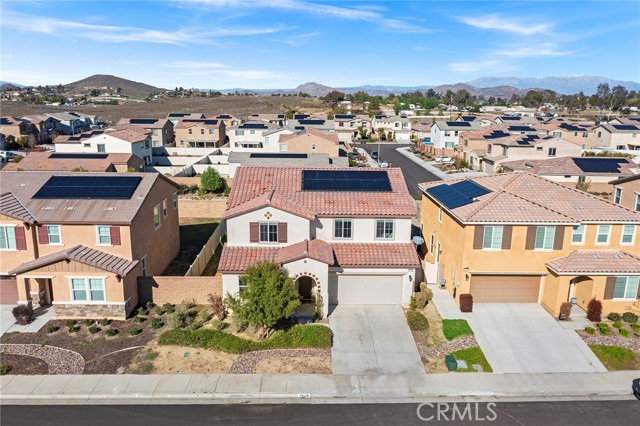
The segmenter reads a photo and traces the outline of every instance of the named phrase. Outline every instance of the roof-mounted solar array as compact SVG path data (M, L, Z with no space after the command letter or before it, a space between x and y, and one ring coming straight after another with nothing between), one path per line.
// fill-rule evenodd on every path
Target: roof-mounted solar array
M640 130L640 129L638 126L634 125L618 125L614 124L613 127L618 130Z
M464 116L462 117L461 117L463 121L470 122L474 121L478 118L474 116Z
M239 128L244 129L266 129L269 127L265 124L259 123L247 123L240 125Z
M106 159L109 155L105 153L53 153L47 158L52 159Z
M521 117L513 116L501 116L500 118L504 121L520 121L521 119Z
M518 126L512 125L514 126L509 126L508 129L510 131L516 132L531 131L536 131L535 128L528 126Z
M157 122L159 120L155 119L143 119L133 118L135 119L130 119L129 122L131 124L153 124Z
M621 170L621 165L630 163L626 158L607 158L587 157L573 158L574 163L583 171L589 173L619 173Z
M349 114L335 114L334 117L336 119L351 119L355 118L355 115Z
M304 153L251 153L249 158L266 158L297 159L303 159L308 158L308 154Z
M142 179L140 176L52 176L36 193L32 198L37 199L130 199Z
M392 188L387 171L342 170L340 171L326 170L302 170L302 191L328 191L351 192L391 192Z
M299 124L308 125L321 125L325 123L325 120L319 119L301 119L303 120L299 120Z
M449 209L453 209L472 203L474 199L483 195L490 193L491 191L472 181L466 180L452 185L443 184L433 187L427 189L427 193L431 195L443 204Z
M447 121L446 124L451 127L471 127L471 124L468 122L451 121Z
M310 117L310 114L296 114L292 117L296 120L306 119L306 118Z

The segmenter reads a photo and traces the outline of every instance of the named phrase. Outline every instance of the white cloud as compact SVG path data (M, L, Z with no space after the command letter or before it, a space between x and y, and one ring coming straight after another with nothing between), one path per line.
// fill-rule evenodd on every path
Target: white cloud
M172 62L167 64L167 66L172 68L189 69L212 69L225 68L229 66L221 63L214 62L192 61L178 61Z
M491 30L514 33L520 35L529 36L539 34L546 34L550 32L552 26L547 23L537 23L527 22L513 18L505 17L495 14L476 17L463 17L458 19L462 22L473 27L486 30Z
M503 64L499 61L490 59L489 60L475 61L461 62L451 63L446 66L454 72L465 73L472 73L491 70L492 71L496 71L497 69L501 69Z
M496 51L495 54L501 56L515 58L544 57L554 57L567 56L576 52L558 50L557 46L552 43L542 43L541 45L507 49Z

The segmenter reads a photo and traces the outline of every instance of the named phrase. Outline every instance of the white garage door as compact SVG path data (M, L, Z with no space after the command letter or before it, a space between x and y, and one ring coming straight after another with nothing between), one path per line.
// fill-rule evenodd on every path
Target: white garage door
M402 304L402 299L403 275L390 275L386 276L376 275L338 275L331 277L329 285L329 303L333 305L338 304Z

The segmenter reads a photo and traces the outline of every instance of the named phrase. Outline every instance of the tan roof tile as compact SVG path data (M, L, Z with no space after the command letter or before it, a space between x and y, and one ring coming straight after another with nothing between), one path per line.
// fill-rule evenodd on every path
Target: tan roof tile
M344 267L387 267L391 268L400 267L412 268L420 266L420 261L415 246L411 243L333 243L332 245L335 256L337 266Z
M640 257L634 255L623 251L615 250L575 250L567 256L547 262L546 265L549 269L558 274L595 274L599 273L604 274L640 274Z
M7 216L32 224L35 222L35 218L33 216L23 204L11 193L7 192L0 195L0 213Z
M51 158L53 152L31 152L18 163L9 163L2 169L4 171L73 171L81 168L88 172L109 172L113 164L127 164L130 162L135 166L141 166L145 163L134 154L128 153L95 154L95 158L88 158L92 153L83 153L83 158Z
M293 244L280 249L275 259L281 264L289 263L299 259L308 258L330 265L334 265L334 257L332 245L322 240L315 239L311 241L305 240L299 243Z

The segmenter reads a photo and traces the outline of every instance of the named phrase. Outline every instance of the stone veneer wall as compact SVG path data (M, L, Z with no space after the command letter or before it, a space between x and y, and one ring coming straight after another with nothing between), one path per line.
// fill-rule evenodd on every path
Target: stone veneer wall
M55 304L56 317L59 319L82 319L87 318L94 319L100 319L104 318L121 320L126 319L132 308L127 302L127 305L117 304L89 304L85 305L79 304Z

